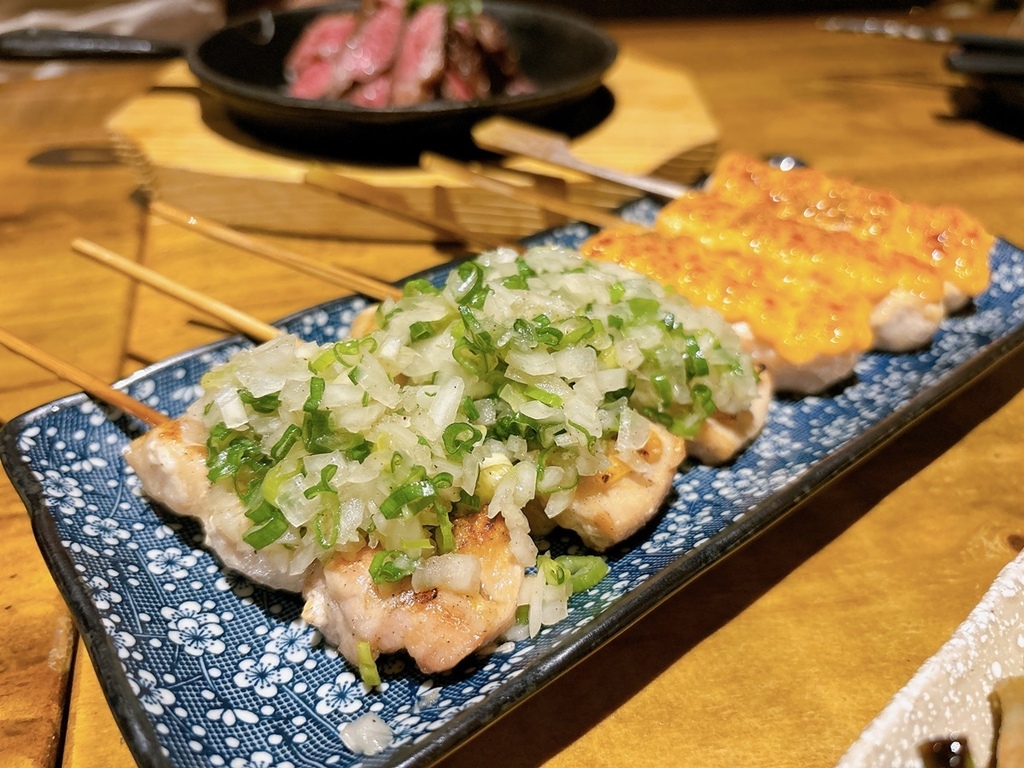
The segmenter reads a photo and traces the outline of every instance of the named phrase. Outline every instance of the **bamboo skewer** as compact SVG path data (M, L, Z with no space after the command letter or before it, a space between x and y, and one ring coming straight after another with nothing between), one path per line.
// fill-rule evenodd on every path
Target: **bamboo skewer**
M198 217L165 202L154 199L149 205L149 212L164 220L186 228L193 229L207 237L239 248L347 289L356 291L378 300L401 298L402 291L395 286L346 268L318 263L304 256L255 238L215 221Z
M506 197L606 229L621 227L625 221L617 215L587 205L576 203L557 197L514 185L485 174L457 161L426 151L420 158L420 167L426 170L442 174L489 192Z
M258 341L268 341L282 334L281 330L202 293L187 287L150 269L117 254L88 240L78 238L71 244L73 250L111 268L128 275L166 294L182 301L221 320L240 332Z
M15 336L3 328L0 328L0 343L11 351L40 366L62 379L82 388L88 394L137 418L151 426L158 426L170 420L168 416L153 409L85 371L74 366Z
M311 186L339 194L355 202L372 207L394 216L435 230L441 233L450 235L470 246L481 246L483 250L491 250L502 247L520 249L518 245L496 236L471 232L457 222L447 218L418 213L410 210L405 200L389 191L359 181L322 167L312 167L306 172L305 181Z
M471 131L476 144L484 149L502 154L520 155L579 172L591 177L610 181L624 186L671 199L681 196L688 190L685 186L660 178L627 173L583 161L573 156L567 136L501 117L493 117L476 124Z

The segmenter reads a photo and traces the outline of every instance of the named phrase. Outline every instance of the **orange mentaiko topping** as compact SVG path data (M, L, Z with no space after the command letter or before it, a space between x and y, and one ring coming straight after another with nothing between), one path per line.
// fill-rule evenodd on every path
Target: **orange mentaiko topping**
M779 355L795 365L818 357L864 352L873 345L872 310L892 293L915 296L923 306L940 304L948 292L970 296L981 292L989 282L988 253L993 240L976 221L952 206L934 208L902 203L889 193L871 190L806 169L782 170L737 154L726 155L717 163L710 192L687 194L663 207L653 232L634 227L598 233L581 247L584 255L617 263L656 279L697 305L715 308L729 323L745 322L755 338L772 346Z
M784 170L736 153L730 153L720 158L712 178L712 191L724 201L740 206L770 211L780 219L801 222L830 232L844 232L859 240L883 243L886 251L902 254L922 264L929 264L955 289L967 295L975 295L985 288L989 279L988 255L994 240L976 220L952 206L929 207L924 205L903 203L890 193L859 186L847 180L833 179L818 171L806 168Z
M696 239L685 235L670 237L651 231L622 230L601 232L583 244L582 251L585 256L616 263L658 280L694 304L714 308L728 321L746 323L755 337L771 343L781 356L795 364L808 362L818 355L836 355L869 349L872 338L870 323L871 304L861 296L837 297L813 275L798 275L783 262L736 250L709 248Z

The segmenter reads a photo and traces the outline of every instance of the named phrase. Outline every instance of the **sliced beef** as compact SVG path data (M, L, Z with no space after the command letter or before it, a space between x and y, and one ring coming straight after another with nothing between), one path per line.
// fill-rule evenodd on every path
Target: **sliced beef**
M381 0L370 14L364 18L359 28L349 41L336 63L333 91L339 97L345 94L354 83L366 83L389 70L397 54L403 28L406 0Z
M367 108L382 109L392 104L392 95L393 85L391 73L387 72L378 76L366 83L356 83L346 95L345 99L354 105Z
M434 95L436 85L444 70L446 58L446 43L448 6L441 2L434 2L423 6L409 19L404 32L401 45L393 70L392 105L399 106L417 104L431 99Z
M483 52L478 43L473 25L467 18L458 18L451 24L448 37L447 48L448 60L441 84L441 97L458 101L469 101L486 97L490 91L490 80L485 69Z
M289 82L294 81L310 66L318 62L329 60L338 55L357 26L359 17L354 13L325 14L317 18L306 28L287 56L285 62L285 76Z
M290 52L284 66L290 96L313 99L341 99L370 108L411 105L437 98L468 102L499 94L522 95L534 90L533 84L522 74L516 53L511 49L506 31L495 18L482 14L449 19L449 4L440 0L430 0L406 19L408 0L363 0L360 13L329 13L313 21Z
M288 86L288 94L293 97L305 99L323 99L328 97L331 92L335 80L334 73L334 64L330 61L317 61L304 68Z

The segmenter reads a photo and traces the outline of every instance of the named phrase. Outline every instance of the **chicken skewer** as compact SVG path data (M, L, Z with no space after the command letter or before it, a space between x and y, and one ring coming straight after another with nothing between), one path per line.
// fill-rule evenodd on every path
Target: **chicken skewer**
M428 154L420 161L427 167L496 193L606 227L581 247L585 256L614 261L670 284L697 304L712 306L736 324L758 360L770 370L780 390L817 393L850 376L862 353L870 349L903 353L929 344L946 313L957 309L983 286L988 271L982 266L989 242L952 212L936 209L951 239L921 219L915 208L894 202L889 196L881 207L892 210L892 216L871 213L861 199L868 192L838 184L851 199L852 216L875 217L864 232L822 215L807 223L797 214L802 207L820 208L813 195L824 195L825 178L797 179L798 171L783 171L725 156L712 192L685 192L660 211L653 230L623 223L608 214L498 181L453 161ZM865 233L892 226L888 218L908 217L910 229L918 228L923 239L905 241L899 248L882 247ZM768 205L742 206L736 202L777 194L786 195L790 187L802 202L786 208ZM980 244L974 251L955 250L959 231ZM774 190L749 174L769 176ZM938 253L950 253L943 262Z
M384 601L368 598L367 585L374 580L369 570L382 550L369 544L353 559L352 552L335 556L336 566L320 568L311 556L295 557L295 540L286 537L264 542L257 539L281 519L260 518L254 528L252 513L229 490L208 481L206 469L211 456L207 428L195 418L188 415L148 433L133 444L125 456L139 475L150 496L182 514L201 519L208 544L227 565L272 588L307 591L309 618L328 623L325 606L349 605L353 595L361 595L363 610L330 621L327 635L338 642L353 663L365 662L364 644L376 639L370 657L383 650L412 645L410 651L425 670L448 664L451 655L436 656L434 646L415 640L420 633L409 630L402 640L387 640L374 629L374 614L391 632L397 624L413 627L442 616L445 627L453 622L464 628L473 623L454 617L487 614L482 605L494 607L503 627L516 608L506 600L502 607L475 599L467 600L464 587L457 597L432 603L424 615L409 606L423 606L423 600ZM658 427L627 464L603 475L598 484L583 484L571 503L553 517L557 523L575 529L592 548L601 550L634 533L652 517L671 488L672 479L685 454L684 441ZM102 262L157 285L166 292L201 307L210 306L210 299L198 299L196 293L91 244L76 243L77 250L100 255ZM509 531L502 520L500 530L493 525L485 527L490 537L470 536L482 550L494 555L484 563L491 566L510 556L501 552L517 551L520 578L525 564L521 545L514 547L515 530ZM462 645L469 649L496 636L495 628L477 627ZM498 568L500 579L491 568L491 591L500 583L509 585L507 569ZM223 314L236 324L252 329L252 322L240 322L237 311ZM264 339L281 335L279 330L263 325ZM472 594L488 588L475 581L468 591ZM486 519L503 519L500 513L486 515ZM447 638L447 648L461 647ZM453 535L462 529L461 523L451 529ZM298 342L282 339L290 347ZM394 594L406 594L404 587Z
M353 663L365 662L367 646L371 655L404 646L425 671L446 668L463 656L422 638L424 621L435 626L445 648L470 650L500 634L515 611L515 600L509 602L536 550L524 535L527 530L510 498L524 477L520 471L503 470L480 512L455 517L449 535L467 545L470 564L480 562L467 584L456 587L447 581L419 583L401 574L394 587L376 582L373 572L378 556L397 545L337 537L337 541L352 541L326 561L307 540L296 539L285 519L261 512L254 519L252 503L241 504L229 488L210 483L206 475L213 448L212 432L198 420L201 413L221 413L235 431L241 428L237 385L216 389L222 374L210 374L211 393L182 418L137 440L126 455L150 496L181 513L201 518L209 542L226 564L273 588L305 590L308 617L323 628ZM554 512L542 509L542 514L578 531L592 548L603 549L634 533L658 511L686 450L682 439L654 426L650 438L631 438L639 447L619 450L624 466L615 467L593 486L581 483L575 499L564 499ZM242 355L267 355L276 360L299 355L296 372L333 364L312 346L284 337ZM352 339L345 354L386 344L383 328L364 341ZM364 384L371 400L387 396L391 383ZM549 480L543 491L546 508L562 492L559 483ZM245 403L256 403L272 393L247 390ZM453 423L449 417L439 422L471 434L478 428ZM388 519L376 520L377 537L387 536ZM357 368L370 371L376 363L364 353ZM275 430L271 453L286 453ZM415 302L393 317L404 322L414 310ZM401 540L414 539L421 548L428 541L406 531ZM266 528L283 525L276 538L266 538ZM314 476L318 465L313 455L304 463ZM547 472L556 478L563 469L555 462ZM440 599L411 598L424 590ZM348 502L328 516L336 522ZM442 562L449 554L438 554L425 562ZM267 479L262 485L277 487L280 481ZM451 635L457 625L459 642ZM513 556L518 570L508 566ZM350 449L360 451L358 439ZM251 413L248 420L265 418ZM350 470L359 475L358 463Z

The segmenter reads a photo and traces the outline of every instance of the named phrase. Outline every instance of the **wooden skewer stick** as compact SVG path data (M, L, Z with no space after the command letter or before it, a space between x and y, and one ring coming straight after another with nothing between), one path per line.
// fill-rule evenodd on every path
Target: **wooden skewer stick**
M457 161L426 151L420 158L420 166L425 170L432 171L469 184L483 190L531 205L606 229L621 227L625 221L617 215L586 205L581 204L526 188L517 186L485 174Z
M400 197L388 191L343 175L324 167L312 167L305 174L305 182L312 186L339 194L355 202L369 206L394 216L435 230L443 234L447 234L471 246L481 246L485 251L503 247L521 250L520 246L497 236L471 232L457 222L446 218L417 213L409 209L408 204Z
M681 196L688 190L685 186L660 178L626 173L613 169L588 163L577 158L571 152L567 136L502 117L493 117L476 124L472 130L473 140L481 148L503 154L520 155L579 172L591 177L603 179L628 187L671 199Z
M212 239L234 246L349 290L356 291L378 300L389 298L396 299L402 296L401 288L346 268L318 263L304 256L250 236L218 222L196 216L163 201L154 200L149 203L149 211L165 221L194 230Z
M259 320L200 292L187 287L135 262L127 259L105 248L85 239L79 238L72 242L73 250L115 270L128 275L166 294L184 302L221 320L240 332L258 341L268 341L282 334L280 329Z
M49 371L64 380L76 385L92 396L131 415L152 426L157 426L170 420L168 416L155 410L88 373L56 357L0 328L0 344L17 354Z

